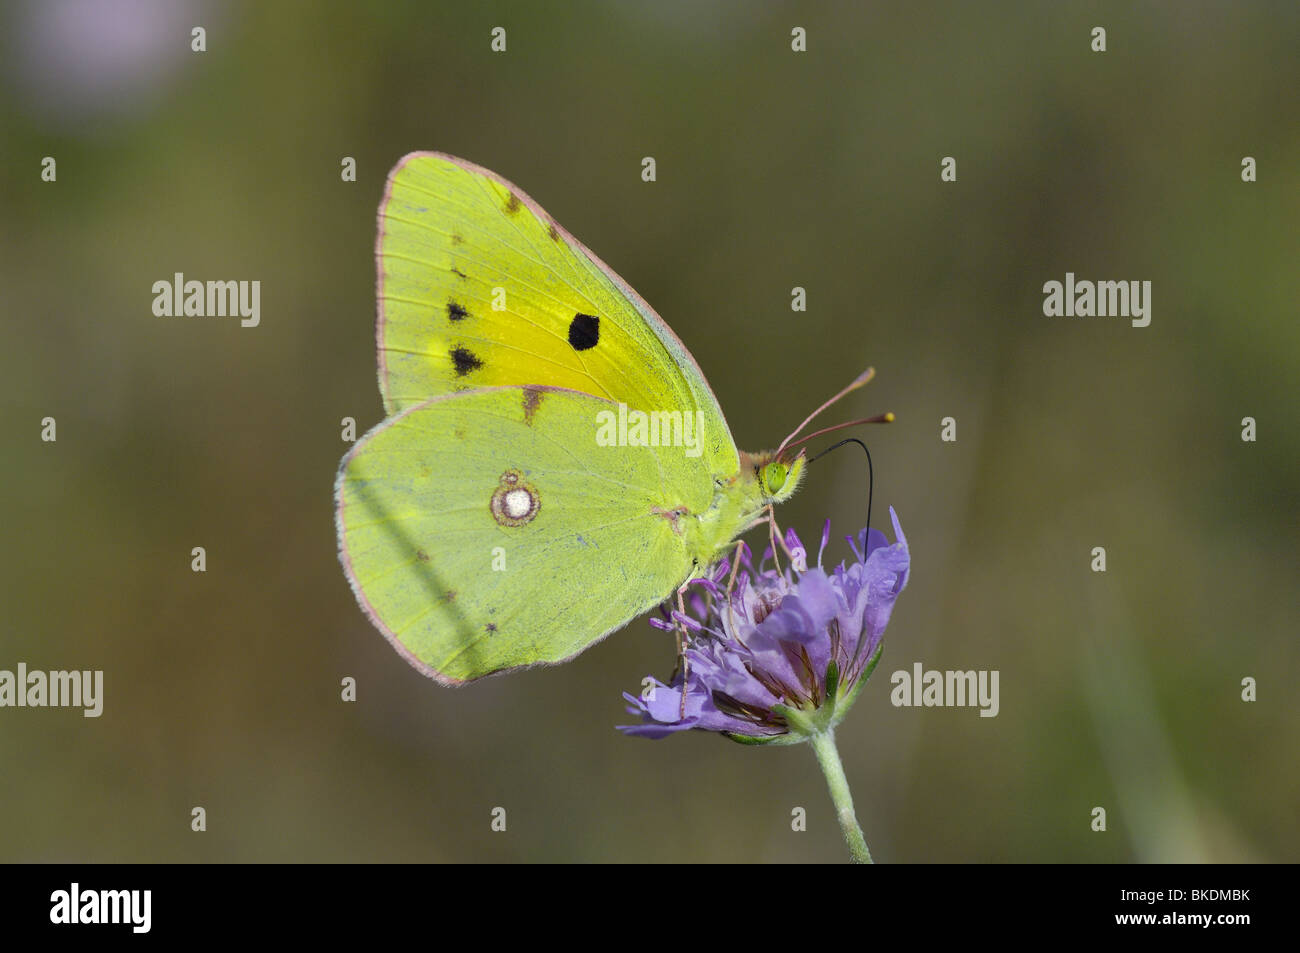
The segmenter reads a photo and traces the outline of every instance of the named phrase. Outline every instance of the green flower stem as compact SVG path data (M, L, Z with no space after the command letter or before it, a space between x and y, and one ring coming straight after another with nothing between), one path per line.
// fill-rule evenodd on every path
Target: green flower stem
M853 863L874 863L856 817L851 794L834 739L833 728L828 727L822 731L812 734L809 739L827 781L831 797L836 807L838 819Z

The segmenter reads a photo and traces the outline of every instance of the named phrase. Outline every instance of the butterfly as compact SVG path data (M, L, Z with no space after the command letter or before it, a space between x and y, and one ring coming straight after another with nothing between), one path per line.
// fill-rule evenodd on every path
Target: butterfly
M800 484L807 458L787 439L776 452L738 451L715 395L693 357L664 321L624 281L516 186L482 167L438 152L405 155L390 173L379 211L376 247L378 376L386 417L343 457L336 483L336 526L343 569L364 612L405 659L442 684L459 684L498 672L565 661L672 596L725 555L741 532L771 520L771 507L789 498ZM818 411L871 378L868 370Z

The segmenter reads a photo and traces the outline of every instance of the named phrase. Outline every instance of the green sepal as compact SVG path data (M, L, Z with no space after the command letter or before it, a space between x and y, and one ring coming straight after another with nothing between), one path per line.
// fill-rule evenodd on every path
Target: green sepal
M728 732L723 732L724 736L737 743L750 746L769 745L792 745L802 743L810 739L806 736L794 733L757 737Z
M826 695L822 706L830 711L828 715L833 720L835 711L838 705L839 671L836 663L833 658L828 664L825 680Z
M884 648L883 639L882 641L847 695L838 706L842 717L852 705L878 663Z
M808 711L778 703L771 706L772 712L785 720L791 732L806 735L816 733L819 729L819 710Z

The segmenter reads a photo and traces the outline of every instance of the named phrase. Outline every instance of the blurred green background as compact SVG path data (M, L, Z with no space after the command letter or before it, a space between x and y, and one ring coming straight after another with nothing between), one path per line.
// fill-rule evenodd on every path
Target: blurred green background
M1296 324L1300 25L1295 4L1135 4L427 3L230 4L112 0L3 6L0 415L6 436L1 667L104 669L105 711L0 709L0 859L12 861L839 861L846 856L816 761L806 748L752 749L698 733L655 743L620 736L621 692L672 668L669 640L640 620L569 664L447 691L418 675L366 623L337 564L331 496L345 415L365 429L381 420L373 341L374 217L387 171L405 151L437 148L511 178L630 282L680 334L711 380L742 448L773 446L810 409L870 363L880 376L837 411L838 419L893 409L899 422L871 430L877 520L896 506L914 561L876 675L838 736L867 840L880 861L1293 861L1300 859L1296 607L1300 325ZM891 707L889 674L919 661L928 668L1000 670L1001 713ZM1081 278L1151 280L1152 323L1043 317L1041 285L1070 271ZM196 279L260 279L262 322L153 316L151 284L179 270ZM812 537L829 515L839 535L862 524L866 489L862 457L845 451L817 470L781 520ZM940 183L940 157L957 158L958 181ZM190 572L191 547L207 548L207 573ZM340 181L341 157L357 158L358 182ZM1092 547L1107 547L1108 572L1090 571ZM488 49L493 26L507 28L507 53ZM207 28L207 52L190 52L192 26ZM57 158L57 182L40 181L41 157ZM208 831L190 832L192 806L207 809ZM793 286L807 288L808 312L791 313ZM358 679L357 703L339 700L344 676ZM1092 27L1106 27L1108 52L1090 51ZM493 807L507 808L508 832L489 830ZM807 29L808 52L790 51L792 27ZM1258 160L1258 183L1240 181L1245 155ZM1258 442L1240 440L1242 417L1258 420ZM1108 831L1090 830L1092 807L1108 809ZM57 418L57 443L39 439L44 416ZM658 182L640 181L645 155L657 158ZM1245 676L1258 679L1258 702L1240 700ZM939 440L945 416L957 419L957 442ZM790 830L796 806L808 809L808 831Z

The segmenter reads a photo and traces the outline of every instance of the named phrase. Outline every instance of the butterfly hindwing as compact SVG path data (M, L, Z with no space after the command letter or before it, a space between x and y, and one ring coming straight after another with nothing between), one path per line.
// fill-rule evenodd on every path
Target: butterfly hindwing
M667 597L691 570L691 559L663 510L676 505L706 506L710 485L664 478L680 448L598 446L594 437L596 416L613 405L602 398L555 388L502 387L467 391L426 401L387 419L358 442L342 463L336 491L338 531L343 564L361 605L398 650L424 672L448 684L518 667L566 660Z

